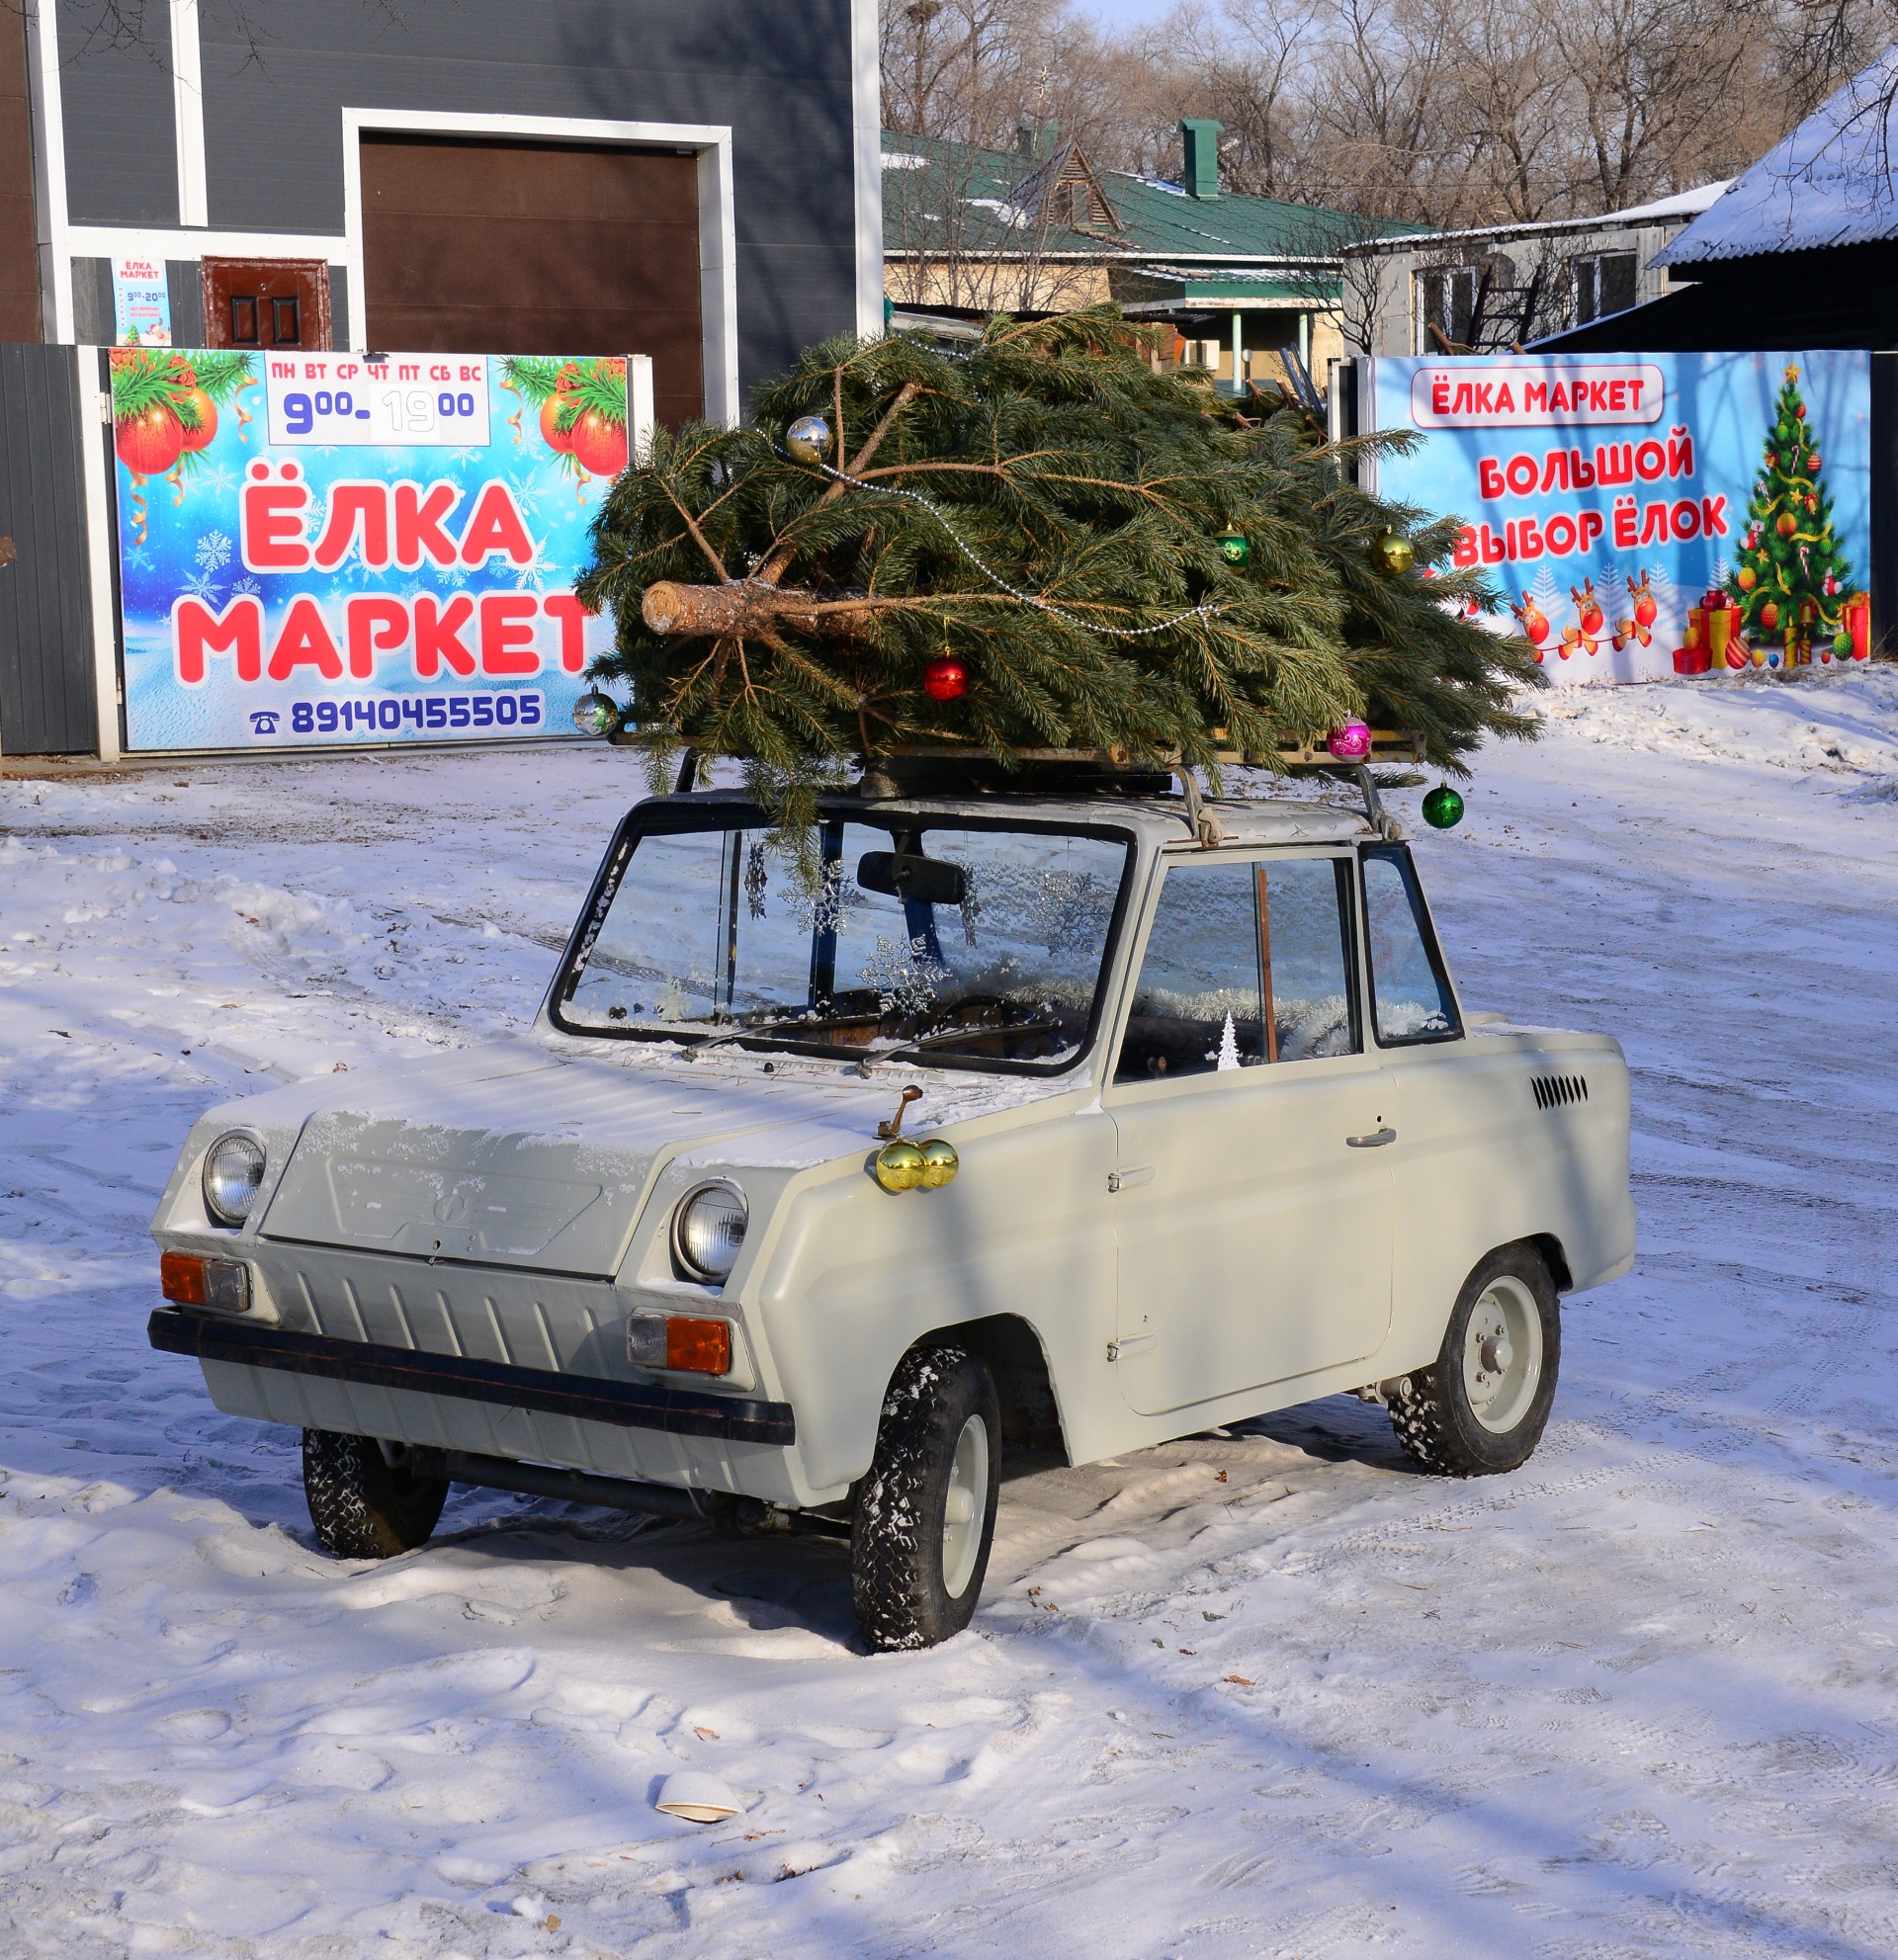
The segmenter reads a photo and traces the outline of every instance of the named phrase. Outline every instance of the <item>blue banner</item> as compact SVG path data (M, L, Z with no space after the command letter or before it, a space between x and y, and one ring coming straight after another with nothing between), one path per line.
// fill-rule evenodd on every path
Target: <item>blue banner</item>
M1525 632L1552 680L1564 684L1755 669L1780 671L1867 658L1870 645L1869 355L1858 351L1376 359L1371 387L1377 429L1411 429L1424 438L1412 456L1378 460L1375 486L1383 497L1462 519L1456 565L1482 567L1502 589L1508 609L1493 623Z
M421 354L363 355L125 348L112 355L128 746L133 750L230 749L568 735L585 665L611 644L611 623L582 612L571 587L591 554L587 530L630 450L626 360Z

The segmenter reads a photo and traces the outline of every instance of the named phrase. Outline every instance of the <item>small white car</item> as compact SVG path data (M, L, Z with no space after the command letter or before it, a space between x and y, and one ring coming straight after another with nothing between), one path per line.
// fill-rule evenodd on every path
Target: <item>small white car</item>
M317 1538L338 1557L389 1557L427 1540L453 1481L850 1540L856 1615L871 1649L926 1647L968 1623L987 1570L1002 1447L1019 1441L1083 1462L1348 1390L1382 1401L1418 1465L1450 1476L1512 1470L1536 1447L1557 1386L1560 1294L1623 1275L1633 1260L1627 1069L1615 1041L1466 1013L1446 969L1410 854L1378 810L1282 800L1211 804L1075 789L1054 795L842 796L822 804L815 870L800 875L741 794L697 793L641 802L616 832L534 1026L515 1041L221 1104L192 1129L154 1218L166 1302L149 1328L156 1347L198 1357L219 1409L302 1428L305 1491Z

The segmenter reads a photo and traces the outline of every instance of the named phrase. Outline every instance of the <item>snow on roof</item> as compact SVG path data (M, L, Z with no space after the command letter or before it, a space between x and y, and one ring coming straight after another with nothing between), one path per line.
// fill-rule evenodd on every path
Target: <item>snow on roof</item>
M1656 218L1696 214L1705 211L1721 197L1736 179L1712 181L1674 195L1617 211L1610 215L1619 220Z
M1898 45L1892 47L1832 97L1785 139L1732 183L1718 202L1656 256L1655 265L1682 267L1708 262L1898 238L1898 180L1894 179L1894 141L1898 139Z

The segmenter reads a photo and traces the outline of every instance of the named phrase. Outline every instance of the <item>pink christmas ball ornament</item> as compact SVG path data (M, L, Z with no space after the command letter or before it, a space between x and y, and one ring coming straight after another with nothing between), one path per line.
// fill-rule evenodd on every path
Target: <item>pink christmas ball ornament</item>
M1337 760L1349 763L1360 763L1368 760L1372 751L1372 737L1370 728L1361 721L1351 720L1333 731L1327 741L1328 752Z

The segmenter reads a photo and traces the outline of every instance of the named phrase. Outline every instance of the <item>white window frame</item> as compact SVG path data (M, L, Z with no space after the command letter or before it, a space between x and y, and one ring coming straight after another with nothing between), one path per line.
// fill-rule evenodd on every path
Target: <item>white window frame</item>
M367 297L364 266L361 143L364 131L508 137L690 151L696 155L704 407L706 420L734 426L740 417L735 244L733 187L733 132L731 127L470 113L343 108L345 262L349 277L350 338L356 351L366 351Z

